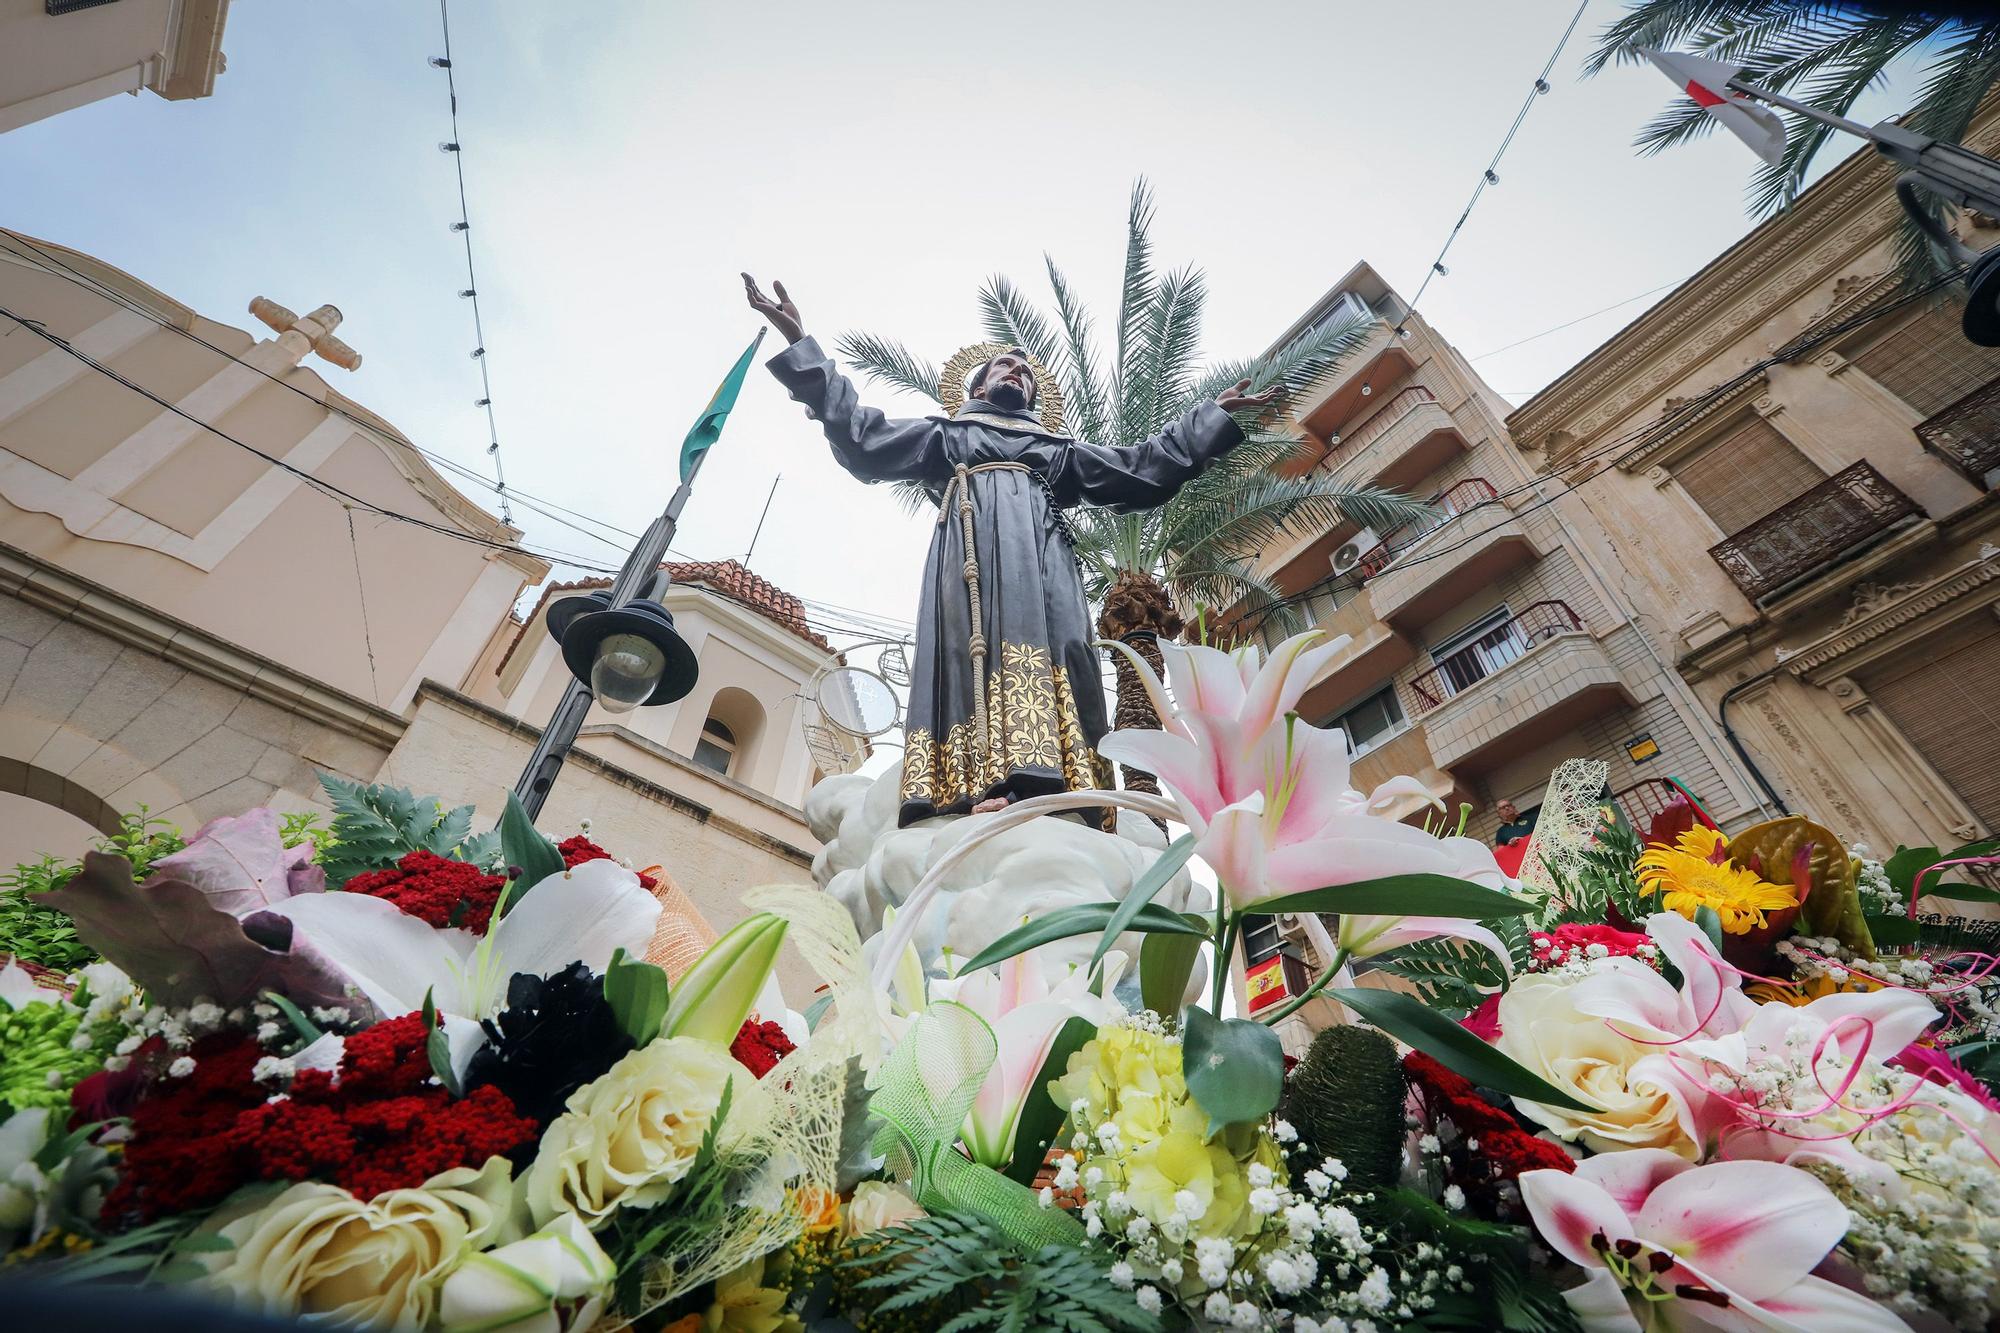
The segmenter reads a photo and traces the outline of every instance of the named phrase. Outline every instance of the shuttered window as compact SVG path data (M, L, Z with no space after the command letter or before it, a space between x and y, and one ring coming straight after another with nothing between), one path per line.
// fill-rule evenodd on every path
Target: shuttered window
M2000 624L1987 609L1965 617L1942 632L1912 646L1906 659L1863 681L1873 701L1918 752L1989 829L2000 829Z
M2000 349L1979 347L1965 340L1961 329L1962 307L1957 301L1926 309L1852 359L1854 365L1927 418L2000 376Z
M1825 480L1825 474L1763 418L1753 415L1695 453L1671 465L1672 475L1726 536L1731 536Z

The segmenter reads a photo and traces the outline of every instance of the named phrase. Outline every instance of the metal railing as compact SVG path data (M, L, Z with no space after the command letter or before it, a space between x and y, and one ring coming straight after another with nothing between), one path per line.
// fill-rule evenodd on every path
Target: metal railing
M1432 507L1430 512L1395 529L1361 557L1356 569L1363 580L1375 577L1391 566L1400 555L1458 516L1480 505L1497 501L1499 495L1491 483L1483 478L1472 478L1458 483L1425 502Z
M1924 447L1956 468L1973 483L1985 488L1987 475L2000 468L2000 378L1945 407L1914 429Z
M1424 404L1435 404L1436 398L1430 389L1421 385L1412 385L1396 393L1355 430L1343 436L1330 450L1322 465L1328 471L1337 470L1357 456L1401 421L1415 408Z
M1535 602L1443 658L1429 670L1410 681L1410 689L1417 702L1413 714L1420 717L1485 678L1520 659L1534 646L1560 635L1584 632L1584 622L1566 603L1557 600Z
M1914 503L1864 460L1841 471L1711 548L1710 554L1746 595L1754 601L1806 575L1837 561L1841 556L1919 511Z

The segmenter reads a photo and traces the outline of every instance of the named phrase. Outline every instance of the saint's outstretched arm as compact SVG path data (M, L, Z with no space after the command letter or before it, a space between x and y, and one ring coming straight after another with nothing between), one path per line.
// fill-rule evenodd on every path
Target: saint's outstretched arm
M1066 451L1066 461L1051 485L1060 504L1086 503L1126 511L1150 509L1165 504L1184 485L1241 442L1244 434L1230 415L1211 398L1195 405L1150 440L1127 446L1103 446L1076 440Z
M925 419L892 420L876 409L861 406L854 387L811 336L803 336L766 365L813 419L820 423L839 465L858 478L868 482L906 480L942 482L951 471L943 461L942 434L939 423Z

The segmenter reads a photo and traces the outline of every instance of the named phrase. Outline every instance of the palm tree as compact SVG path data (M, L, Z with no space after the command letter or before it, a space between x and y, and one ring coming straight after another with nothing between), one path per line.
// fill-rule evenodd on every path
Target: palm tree
M1903 123L1920 132L1952 143L1962 140L1979 105L2000 78L2000 21L1828 0L1637 0L1628 12L1607 27L1583 69L1588 76L1610 64L1643 62L1642 46L1688 49L1745 68L1747 80L1845 115L1864 91L1881 83L1890 64L1909 54L1922 62L1923 84ZM1753 175L1748 196L1752 216L1762 218L1786 208L1801 190L1808 167L1834 130L1786 112L1787 147L1778 165L1761 165ZM1648 155L1707 133L1717 122L1691 100L1681 99L1644 127L1634 143ZM1952 266L1915 225L1906 223L1899 236L1898 261L1906 280L1922 284L1948 273Z
M1233 608L1283 633L1301 627L1298 611L1272 579L1255 568L1258 552L1283 532L1322 529L1346 520L1383 530L1425 513L1424 507L1387 490L1338 486L1321 470L1288 477L1277 470L1302 452L1285 405L1327 377L1371 329L1372 320L1341 320L1311 329L1282 349L1255 358L1203 365L1197 351L1206 293L1204 274L1191 266L1163 273L1156 270L1149 234L1153 213L1150 189L1142 178L1133 188L1128 215L1123 288L1108 367L1100 358L1091 315L1053 260L1046 260L1056 316L1051 321L1005 277L991 277L978 295L986 336L1026 348L1060 380L1073 433L1098 442L1139 440L1154 435L1196 403L1247 377L1257 392L1278 385L1279 397L1258 413L1238 415L1245 441L1160 509L1128 515L1084 505L1069 514L1074 544L1102 636L1127 645L1160 669L1159 636L1178 637L1196 608ZM935 400L938 371L895 341L856 332L839 338L839 353L871 377ZM1136 672L1123 653L1112 654L1118 682L1115 727L1158 726ZM1127 788L1157 791L1151 776L1127 769ZM905 497L922 504L927 494L912 486Z

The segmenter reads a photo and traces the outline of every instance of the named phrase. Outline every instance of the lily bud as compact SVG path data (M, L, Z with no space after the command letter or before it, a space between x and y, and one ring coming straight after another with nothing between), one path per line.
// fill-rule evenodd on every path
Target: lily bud
M563 1213L534 1235L488 1252L470 1254L445 1282L440 1295L440 1327L444 1330L551 1333L591 1327L601 1311L603 1298L616 1273L616 1267L575 1213Z
M726 1047L735 1037L773 969L789 923L773 913L757 913L728 931L697 960L674 988L661 1035L668 1037L685 1036L708 1040Z

